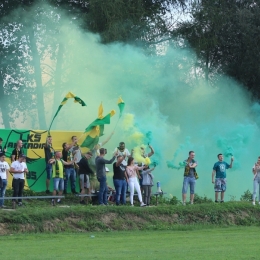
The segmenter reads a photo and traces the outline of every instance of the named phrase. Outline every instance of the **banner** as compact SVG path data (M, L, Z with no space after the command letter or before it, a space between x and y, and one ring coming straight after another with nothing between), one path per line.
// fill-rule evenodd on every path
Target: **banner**
M16 144L18 140L22 140L23 144L23 153L27 155L26 163L29 171L26 176L25 189L29 189L34 191L41 192L46 190L46 173L45 169L46 167L44 150L44 146L48 135L48 131L34 130L18 130L0 129L0 136L3 140L2 147L7 149L6 154L6 159L7 163L11 166L11 157L12 151L16 148ZM79 146L84 139L85 138L80 138L82 136L82 132L56 131L51 131L52 141L53 147L55 151L62 151L62 145L64 142L71 143L71 137L76 136L80 139L78 142ZM12 180L12 176L10 173L8 180L8 184L7 188L11 189ZM51 182L50 188L52 191L52 180ZM83 147L82 152L86 152ZM71 187L69 183L68 188Z

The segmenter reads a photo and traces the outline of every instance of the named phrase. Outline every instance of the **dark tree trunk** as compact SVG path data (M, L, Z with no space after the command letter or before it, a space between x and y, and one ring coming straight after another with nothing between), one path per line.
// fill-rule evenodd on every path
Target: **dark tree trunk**
M8 104L7 100L8 98L4 93L4 82L2 73L0 71L0 107L2 115L3 123L4 127L10 129L10 121L8 108Z
M36 85L37 101L37 111L40 129L44 130L47 129L45 114L44 97L42 81L42 73L40 59L39 53L38 53L36 41L33 29L31 27L31 31L29 33L31 49L33 55L33 59L34 71Z

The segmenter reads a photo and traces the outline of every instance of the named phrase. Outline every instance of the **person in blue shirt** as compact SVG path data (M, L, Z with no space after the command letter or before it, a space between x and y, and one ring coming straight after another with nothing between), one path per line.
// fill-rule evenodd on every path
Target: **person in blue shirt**
M217 156L219 160L219 161L214 164L212 174L212 183L216 185L214 185L215 193L215 202L218 203L218 195L220 191L221 193L221 201L219 202L223 203L224 201L224 194L226 190L226 170L230 168L232 168L233 160L234 160L232 156L231 159L231 160L230 164L229 164L222 160L224 159L223 154L218 154ZM214 179L215 177L215 181Z

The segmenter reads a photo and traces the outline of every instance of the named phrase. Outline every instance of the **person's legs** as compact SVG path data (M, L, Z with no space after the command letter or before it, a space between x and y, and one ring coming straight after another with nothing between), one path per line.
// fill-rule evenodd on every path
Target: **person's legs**
M133 201L134 191L134 180L133 179L135 178L129 178L128 187L129 185L130 193L130 201L131 205L133 205Z
M4 198L7 184L7 180L3 179L5 180L2 180L2 187L0 187L0 208L3 206L4 202Z
M182 202L185 206L186 202L186 197L188 186L188 177L184 177L183 183L182 194Z
M121 195L121 202L124 206L126 203L126 191L127 185L125 184L127 184L125 180L122 180L122 184Z
M114 186L116 191L116 205L119 205L120 203L121 187L122 189L121 184L119 179L114 179L113 182L114 182Z
M46 180L46 193L47 193L51 192L49 190L50 185L50 181L52 170L52 164L46 164L46 175L47 173Z
M19 179L19 186L18 193L18 197L22 197L23 193L23 192L25 181L24 179ZM22 199L18 199L19 204L22 203Z
M64 194L68 194L67 193L68 182L70 178L70 169L69 168L65 168L65 173L64 188Z
M52 195L55 196L57 195L57 192L59 188L59 178L53 178L53 191ZM55 204L55 200L53 197L52 202L53 207Z
M106 181L106 177L104 183L105 189L103 193L103 201L106 206L108 203L108 195L107 197L108 193L108 189Z
M100 184L98 199L99 197L99 203L100 205L103 204L107 203L107 198L104 202L104 193L108 193L107 192L106 177L102 176L104 177L99 177L98 180Z
M19 185L19 179L13 179L12 186L13 184L13 197L18 197ZM14 200L13 200L14 202L16 201Z
M79 180L80 182L80 190L81 190L80 194L83 195L85 194L84 179L84 174L80 174ZM84 196L83 196L81 197L80 198L80 203L82 203L83 205L84 201Z
M64 179L60 178L59 179L59 190L58 195L61 196L62 196L64 188ZM60 202L61 200L62 199L58 199L57 202Z
M144 198L143 202L146 204L148 204L148 185L143 185L143 187L144 195L143 193Z
M260 178L258 178L257 181L257 186L259 194L258 200L260 205Z
M152 186L150 184L148 187L147 203L143 202L146 204L150 205L150 201L151 195Z
M221 202L224 202L224 196L226 189L226 179L221 179Z
M70 175L71 189L72 193L74 193L75 195L76 191L76 172L74 168L70 168Z
M222 191L221 186L221 180L218 178L216 178L215 181L214 189L215 191L215 202L218 202L218 198L219 192L221 192Z
M189 178L190 188L190 203L193 204L194 202L194 196L195 190L196 180L194 176L193 178Z
M142 196L139 183L137 179L138 178L134 178L134 188L136 189L138 196L138 198L141 204L143 201L142 200Z

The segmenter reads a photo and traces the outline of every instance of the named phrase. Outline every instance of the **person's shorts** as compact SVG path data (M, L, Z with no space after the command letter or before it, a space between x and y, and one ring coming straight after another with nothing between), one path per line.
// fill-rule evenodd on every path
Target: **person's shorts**
M51 179L52 169L52 164L48 164L50 163L46 164L46 168L47 178L49 181Z
M57 191L63 191L64 189L64 179L62 178L53 178L53 189Z
M215 192L225 192L226 190L226 179L224 178L216 178L215 180L215 184L214 186Z
M84 174L80 174L80 177L81 189L85 189L85 188L89 189L90 188L90 184L89 177L86 173L85 177L86 176L85 182L84 179Z

